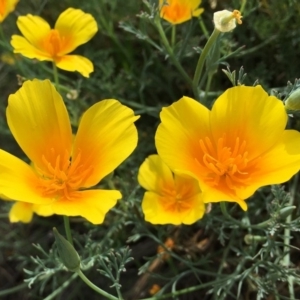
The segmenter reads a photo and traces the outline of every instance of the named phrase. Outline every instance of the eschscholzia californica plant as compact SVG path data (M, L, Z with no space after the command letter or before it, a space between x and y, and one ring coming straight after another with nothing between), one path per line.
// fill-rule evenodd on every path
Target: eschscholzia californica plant
M82 116L75 138L73 137L69 117L64 102L49 80L42 81L34 80L25 82L17 92L9 97L6 114L9 128L19 145L33 164L29 165L6 151L0 150L0 189L2 194L8 198L16 201L33 203L39 205L46 205L55 214L69 216L82 216L95 225L103 222L105 215L117 202L122 196L118 190L111 190L91 189L103 178L110 173L131 154L137 143L137 131L134 123L138 118L131 109L112 99L100 101L89 108Z
M151 155L144 161L139 170L138 176L138 180L141 186L147 190L144 195L142 205L142 209L145 216L145 220L154 224L172 224L176 225L183 224L191 224L195 222L203 216L205 209L204 203L202 199L202 194L197 180L188 176L183 177L172 173L170 169L161 159L158 155Z
M185 97L168 107L163 109L160 115L161 121L155 136L157 150L162 159L175 173L189 175L198 180L203 193L204 203L226 201L238 203L242 209L247 210L245 199L249 197L260 187L272 184L277 184L285 182L298 172L300 164L300 133L294 130L285 130L287 122L287 116L283 103L274 96L268 96L261 86L250 87L238 86L227 90L216 100L211 111L195 100Z
M182 23L188 21L193 17L198 17L203 13L204 9L199 7L202 1L200 0L159 0L160 17L164 19L173 25Z
M19 53L28 58L43 61L52 61L59 68L68 71L77 71L87 78L93 70L93 65L91 61L85 57L78 55L68 55L79 46L89 41L96 33L98 29L97 24L92 15L85 13L81 9L68 8L58 17L53 30L45 20L40 17L29 14L25 16L20 16L17 21L17 25L23 36L13 35L11 40L11 44L14 49L14 53Z
M13 11L14 11L16 6L19 1L20 0L0 0L0 23L2 23L7 16Z

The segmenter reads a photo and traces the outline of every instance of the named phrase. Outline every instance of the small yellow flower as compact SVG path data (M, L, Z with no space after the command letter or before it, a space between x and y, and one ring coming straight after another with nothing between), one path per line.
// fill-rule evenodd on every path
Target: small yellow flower
M12 36L11 44L14 49L14 53L19 53L26 57L33 59L37 59L41 61L53 61L58 68L68 71L77 71L87 78L93 70L93 65L91 61L84 57L79 55L67 55L79 46L89 41L96 33L98 29L95 19L89 14L85 13L79 9L69 8L59 15L53 30L49 24L43 19L38 16L34 16L30 14L26 16L20 16L17 21L17 25L24 37L17 35Z
M205 210L204 203L202 200L202 195L197 180L193 179L188 176L183 177L172 173L168 166L164 163L158 155L150 155L144 162L139 169L138 180L141 186L148 190L144 196L142 204L142 209L145 215L145 220L155 224L172 224L177 225L182 224L191 224L195 222L203 216Z
M252 87L239 86L228 89L217 99L211 111L197 101L187 97L183 97L177 102L168 107L163 109L160 115L161 123L158 128L155 139L158 152L163 161L177 174L192 176L198 180L203 193L204 203L225 201L236 202L246 211L247 205L244 200L249 197L260 187L272 184L277 184L285 182L298 172L300 165L300 133L294 130L285 130L287 122L287 116L283 103L274 96L268 96L261 86Z
M9 213L9 219L11 223L18 222L27 223L31 222L32 219L34 214L35 213L41 216L47 217L53 215L53 212L50 205L38 205L30 203L24 202L15 202L12 206Z
M14 11L15 7L19 1L20 0L0 0L0 22L1 24L8 15L10 13L13 11Z
M203 0L159 0L160 16L167 21L172 24L179 24L185 22L189 20L193 17L199 17L199 15L203 13L204 9L199 7L202 1Z
M89 108L82 116L75 139L72 135L72 130L68 114L62 99L48 79L44 81L32 80L34 81L26 81L16 94L10 95L6 112L8 125L13 135L20 146L33 164L29 165L5 151L0 150L0 189L2 194L10 199L40 205L34 209L39 215L42 209L49 209L55 214L69 216L82 216L95 225L103 222L105 215L117 202L122 196L118 190L109 190L91 189L102 179L109 174L123 161L129 156L136 146L137 142L137 131L134 123L138 118L131 109L112 99L100 101Z

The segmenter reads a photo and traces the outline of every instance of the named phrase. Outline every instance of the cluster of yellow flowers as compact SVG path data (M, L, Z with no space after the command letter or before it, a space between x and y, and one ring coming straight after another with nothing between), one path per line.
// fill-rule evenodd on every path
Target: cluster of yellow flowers
M227 90L216 100L211 110L193 99L185 97L163 109L160 115L161 122L154 137L158 154L149 156L140 167L138 177L139 184L147 190L142 201L142 208L146 220L155 224L191 224L204 216L206 203L226 201L238 203L243 210L247 210L246 200L261 186L286 182L300 169L300 132L285 129L288 117L282 102L273 96L268 96L261 86L252 87L238 86ZM6 114L9 127L14 137L31 162L30 166L7 152L0 150L0 192L4 198L16 201L10 212L10 220L27 222L31 220L33 213L43 216L53 215L82 216L95 225L102 223L106 214L122 196L118 190L91 189L130 155L137 145L138 137L134 123L138 118L131 109L113 99L103 100L93 105L83 115L74 139L69 118L63 99L49 80L34 80L25 82L17 92L9 97ZM74 49L90 40L97 33L97 23L92 16L78 9L69 8L60 15L53 30L41 17L30 15L18 17L17 25L24 36L13 35L11 42L15 52L32 59L51 61L59 68L69 71L77 71L87 78L93 70L93 63L86 58L78 55L68 55ZM179 24L201 14L200 0L159 0L160 16L172 24ZM221 31L231 30L241 18L238 12L229 14L223 11L220 16L229 18L225 29L219 15L215 16L216 28ZM0 22L12 11L18 1L0 1Z

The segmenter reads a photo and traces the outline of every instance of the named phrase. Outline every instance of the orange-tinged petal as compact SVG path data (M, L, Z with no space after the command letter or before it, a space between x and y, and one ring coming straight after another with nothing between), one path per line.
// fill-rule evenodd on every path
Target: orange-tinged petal
M18 35L13 35L11 40L11 44L14 49L14 53L19 53L28 58L33 59L37 59L41 61L48 60L48 61L52 61L53 60L48 53L39 49L34 46L27 40L23 37Z
M35 47L41 50L42 50L41 45L43 44L41 44L44 38L49 33L51 29L50 26L45 20L38 16L34 16L30 14L27 15L18 17L17 24L18 27L22 34L28 41L30 43Z
M90 187L95 185L104 177L110 173L130 155L137 145L137 130L134 123L139 117L134 115L133 111L116 100L109 99L101 101L95 104L86 111L82 116L74 143L73 152L74 162L80 155L80 161L84 167L84 169L93 168L90 174L82 184L83 187Z
M159 2L160 12L160 16L172 24L179 24L187 21L191 19L193 16L198 17L204 10L205 9L200 9L198 8L201 3L201 0L160 0Z
M62 99L49 80L42 81L36 80L31 81L26 81L20 89L14 94L9 97L9 103L7 109L7 119L9 127L16 140L22 149L33 163L37 167L46 171L45 160L55 166L58 158L61 163L65 163L64 159L69 159L72 145L72 134L68 114L66 108Z
M7 15L13 11L14 11L16 4L20 1L18 0L1 0L0 3L0 24L7 16Z
M292 130L286 130L283 135L282 139L269 151L262 156L257 167L256 171L252 174L253 184L245 189L241 189L241 190L237 192L240 197L246 198L252 195L255 191L257 189L262 186L282 183L287 181L294 175L299 171L300 161L300 135L298 131Z
M162 191L166 191L168 187L173 190L174 186L174 180L173 175L171 171L158 155L150 155L144 162L141 166L139 170L138 177L138 181L141 186L147 190L152 191L159 193Z
M18 202L14 203L10 210L9 214L9 218L10 222L20 222L27 223L31 222L31 221L33 217L33 212L32 207L33 209L33 204L24 202Z
M283 103L273 96L268 96L261 86L252 87L242 86L231 88L224 92L215 102L211 112L211 120L210 120L213 136L216 143L225 133L228 145L234 145L237 137L239 137L241 142L246 140L246 148L249 154L248 158L251 159L261 155L275 144L283 133L287 122L287 115Z
M68 71L76 71L80 73L85 77L89 77L89 74L94 71L93 63L88 59L82 56L78 55L63 55L65 56L55 58L55 63L58 68Z
M38 179L32 168L27 164L18 158L0 149L0 186L1 194L5 195L8 198L13 199L19 201L27 202L39 204L47 204L52 202L53 200L42 197L36 188L38 184Z
M56 214L68 216L81 216L86 219L90 222L94 224L99 224L103 223L106 214L111 208L115 206L117 202L122 196L120 192L116 190L87 190L85 191L76 192L75 196L71 200L62 199L53 203L52 206L53 212Z
M59 55L68 54L80 45L87 42L95 35L98 30L97 24L95 20L91 14L85 13L79 9L69 8L62 13L61 13L55 24L55 29L58 31L65 42Z
M199 140L211 135L209 125L209 111L205 106L190 98L184 97L168 107L163 109L160 116L162 122L159 126L156 133L155 140L156 146L158 153L163 160L173 171L186 170L196 174L200 172L199 168L195 160L198 155L199 149Z

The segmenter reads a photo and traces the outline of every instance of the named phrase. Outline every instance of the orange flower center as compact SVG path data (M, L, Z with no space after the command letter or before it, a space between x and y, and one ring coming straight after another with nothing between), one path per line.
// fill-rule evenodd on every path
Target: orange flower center
M165 201L163 202L163 206L166 211L173 212L181 212L187 210L191 208L191 203L181 194L174 190L170 190L172 191L169 191L167 196L165 197Z
M55 163L54 167L43 155L43 161L46 168L46 172L44 171L38 170L39 175L39 188L43 196L48 197L52 197L58 199L62 197L66 199L74 198L74 192L78 190L82 187L83 181L91 174L92 170L91 166L87 168L85 165L81 164L81 157L79 154L74 161L70 161L68 156L64 155L66 156L62 159L58 154Z
M6 11L7 1L8 0L0 0L0 14L3 15L4 15L5 11Z
M183 5L177 2L174 3L174 5L171 1L170 4L164 5L161 9L161 16L167 19L169 19L173 21L174 22L176 22L186 17L192 17L192 13L190 9L191 8L186 5Z
M43 40L42 45L44 50L48 53L49 53L52 58L54 58L60 55L60 53L64 45L65 40L64 38L60 36L59 32L55 29L51 29L49 33Z
M226 145L226 139L225 136L223 138L219 138L216 147L212 144L211 140L207 137L203 140L200 140L200 147L203 152L203 160L197 162L206 168L207 172L206 182L213 186L224 185L230 189L234 189L243 186L248 185L250 180L248 153L246 149L246 141L241 141L239 137L237 137L232 145Z

